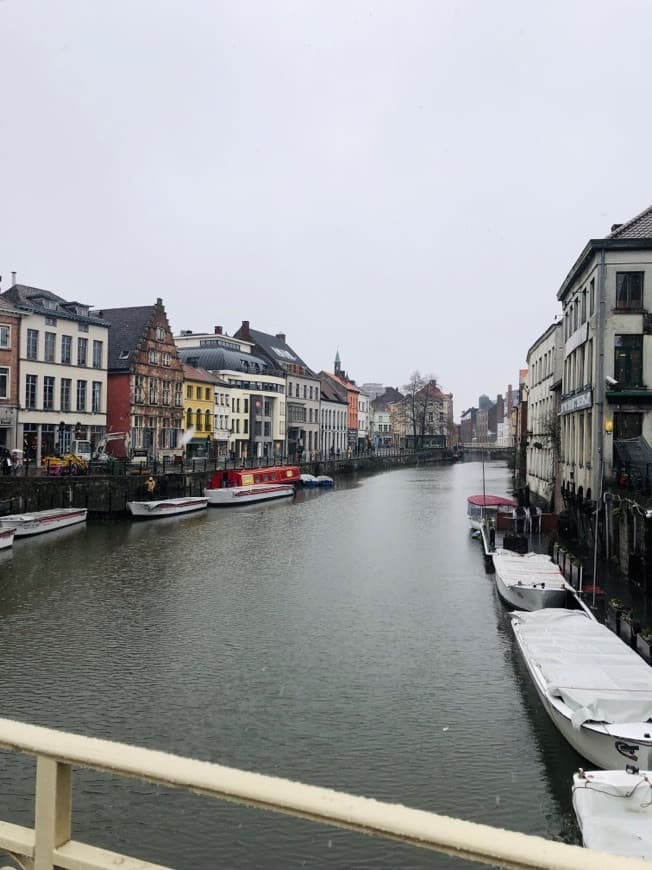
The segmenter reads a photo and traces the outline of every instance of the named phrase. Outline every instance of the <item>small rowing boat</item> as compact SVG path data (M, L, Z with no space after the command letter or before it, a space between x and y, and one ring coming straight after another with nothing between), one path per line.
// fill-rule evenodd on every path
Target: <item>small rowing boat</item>
M218 489L206 489L205 493L209 506L220 507L234 507L254 503L291 497L295 494L294 486L290 485L263 484L248 486L225 487Z
M134 517L142 519L152 519L189 513L207 508L208 499L205 495L200 497L191 497L144 501L133 501L127 502L127 508Z
M52 531L87 521L87 508L60 508L17 514L12 514L0 517L0 528L5 528L15 527L15 537L29 536Z

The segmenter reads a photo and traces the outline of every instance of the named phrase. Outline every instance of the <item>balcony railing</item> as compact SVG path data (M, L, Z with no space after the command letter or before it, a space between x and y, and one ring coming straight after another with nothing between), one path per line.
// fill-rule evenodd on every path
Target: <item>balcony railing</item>
M71 838L73 768L86 768L163 785L371 835L493 866L566 870L591 870L608 865L613 870L644 870L650 864L637 859L602 855L582 848L514 832L314 786L142 748L82 736L0 718L0 748L36 757L35 828L0 822L0 848L31 870L107 870L118 867L146 870L166 870L161 866L79 842Z

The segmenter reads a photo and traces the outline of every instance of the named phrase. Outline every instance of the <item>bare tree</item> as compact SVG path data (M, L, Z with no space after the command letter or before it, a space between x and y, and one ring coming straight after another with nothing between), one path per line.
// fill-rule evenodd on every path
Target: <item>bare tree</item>
M416 369L410 376L409 382L402 388L405 398L406 418L407 424L412 431L414 448L422 445L424 435L432 428L429 424L435 405L435 397L438 392L437 379L434 375L423 376Z

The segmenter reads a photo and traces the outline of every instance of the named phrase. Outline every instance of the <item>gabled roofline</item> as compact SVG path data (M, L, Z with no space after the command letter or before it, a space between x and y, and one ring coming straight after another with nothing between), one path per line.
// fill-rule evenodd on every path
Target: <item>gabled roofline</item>
M557 300L562 301L569 289L597 252L611 250L652 250L652 238L607 238L605 239L591 239L579 255L557 293Z

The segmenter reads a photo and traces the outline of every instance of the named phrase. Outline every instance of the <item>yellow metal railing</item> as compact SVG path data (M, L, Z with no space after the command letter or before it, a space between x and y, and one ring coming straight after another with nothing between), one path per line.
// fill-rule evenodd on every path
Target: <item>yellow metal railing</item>
M164 785L397 841L494 866L564 870L592 870L607 866L612 870L650 869L650 864L641 860L603 855L577 847L379 801L147 749L67 733L0 718L0 748L36 756L35 829L0 822L0 849L14 856L23 867L33 870L64 868L71 870L166 870L157 865L74 841L71 837L73 768L87 768Z

